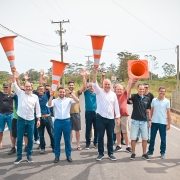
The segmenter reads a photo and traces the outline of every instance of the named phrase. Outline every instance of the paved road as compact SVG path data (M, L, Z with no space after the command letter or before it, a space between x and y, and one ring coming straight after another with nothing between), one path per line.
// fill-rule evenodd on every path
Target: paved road
M114 154L118 160L115 162L109 160L106 151L103 161L98 162L94 159L97 157L98 153L96 149L92 148L88 150L77 151L76 148L75 139L73 139L72 153L73 163L66 162L65 158L64 147L64 143L62 143L62 154L59 163L55 164L53 163L54 155L49 147L46 148L46 152L44 155L40 155L38 150L36 149L37 145L34 145L34 151L33 155L34 163L28 163L24 161L18 165L14 165L13 162L16 158L16 155L7 155L10 148L9 133L7 130L4 134L3 143L3 148L0 152L0 180L59 180L63 179L68 180L108 180L113 179L132 180L136 179L139 180L143 179L150 180L154 179L157 180L176 180L180 179L180 131L176 129L172 128L167 134L167 148L166 159L161 160L159 156L159 134L157 138L154 155L149 162L141 159L142 152L141 145L141 141L137 145L136 152L137 156L135 161L132 161L129 159L130 155L124 151L116 153ZM84 113L83 96L81 98L82 118L81 144L84 149L85 146L85 132ZM46 132L46 144L49 145L50 144L49 139ZM131 111L131 106L129 106L129 111ZM123 150L125 150L125 146L123 146ZM24 160L26 159L25 154L24 155Z

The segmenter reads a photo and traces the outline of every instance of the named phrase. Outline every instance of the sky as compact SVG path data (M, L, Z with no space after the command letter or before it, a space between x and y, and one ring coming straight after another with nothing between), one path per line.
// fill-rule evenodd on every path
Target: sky
M19 36L14 39L14 46L17 72L23 73L30 69L38 70L43 69L47 71L52 65L50 61L52 59L60 61L60 37L54 32L59 29L59 24L52 24L51 21L71 21L68 23L63 23L63 29L67 30L63 35L63 43L67 42L68 46L68 51L64 53L64 62L70 63L80 63L85 65L88 56L93 55L91 39L89 34L93 34L106 35L103 46L100 63L105 62L106 66L112 63L118 66L119 64L117 53L124 51L140 55L140 59L145 59L143 55L154 55L157 59L159 68L153 72L161 77L163 74L162 64L167 63L177 65L177 59L176 46L180 44L180 0L90 0L15 0L0 0L0 24L17 33L29 39L48 46L38 45L24 39ZM0 48L0 71L10 71L9 63L1 45ZM0 37L14 35L14 33L7 31L0 26ZM90 60L95 60L91 56Z

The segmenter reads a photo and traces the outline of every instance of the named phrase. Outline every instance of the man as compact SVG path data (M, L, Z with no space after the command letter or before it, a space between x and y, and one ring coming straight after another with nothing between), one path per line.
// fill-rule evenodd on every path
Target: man
M109 79L105 79L103 82L103 88L100 88L97 82L97 69L94 69L93 78L93 87L95 94L96 92L97 105L97 109L96 111L97 115L97 119L98 139L98 150L99 154L96 160L99 161L103 158L104 154L104 134L106 130L107 138L107 143L108 155L110 159L115 161L116 159L113 155L113 139L114 127L115 123L114 118L114 116L117 124L118 125L120 125L120 114L118 102L117 98L115 93L111 91L111 83Z
M72 103L79 102L79 100L75 95L74 93L68 90L65 93L65 89L63 87L59 87L61 88L58 88L58 96L60 96L56 99L53 99L53 94L54 94L51 90L50 97L50 98L47 104L48 107L54 107L55 116L54 127L55 146L54 153L55 151L55 156L54 163L56 163L59 161L60 153L60 142L62 134L63 133L65 145L65 150L67 159L66 160L71 163L72 162L71 153L71 145L70 140L71 128L70 113L69 115L71 105ZM65 95L67 93L71 94L72 98L66 98Z
M44 154L45 152L45 140L44 136L45 126L50 138L52 151L54 152L54 131L53 122L52 120L50 108L46 106L47 102L49 101L50 95L49 91L45 92L44 91L44 87L42 86L38 86L37 91L37 95L39 99L39 102L41 110L41 119L40 117L41 122L39 127L38 129L40 137L40 154Z
M2 149L2 142L4 129L6 124L7 124L8 128L8 129L10 133L11 146L13 147L12 142L12 127L13 111L13 97L8 93L12 91L11 90L8 84L6 83L4 83L3 86L3 92L0 91L0 149Z
M72 126L71 137L71 144L72 142L73 135L72 133L73 129L75 131L77 144L77 150L81 151L82 149L80 145L80 133L81 127L80 110L80 106L79 102L78 102L71 104L70 115L71 117L70 118ZM74 90L74 81L69 81L68 83L68 87L69 91L74 92L72 93L76 95L75 96L79 98L79 97L82 93L83 91L84 93L84 87L81 87L79 90L75 91ZM68 97L72 98L72 95L70 94L66 94L66 97ZM81 74L83 78L85 78L84 75L85 74Z
M145 93L144 95L148 97L149 97L150 101L150 104L154 98L154 95L150 92L149 91L149 84L148 83L144 83ZM150 127L146 127L148 128L148 139L147 143L151 142L150 141ZM136 139L137 143L139 141L140 133L139 131L138 138Z
M170 110L170 101L167 99L165 97L166 90L165 87L160 87L158 91L158 97L153 99L152 102L151 114L152 118L151 132L151 136L150 140L149 151L146 153L149 155L153 155L155 142L156 135L158 130L159 130L159 132L161 140L160 150L161 158L163 159L165 158L166 144L166 130L169 130L170 128L171 117ZM167 116L167 120L166 119ZM168 120L168 122L166 121Z
M40 125L40 119L41 115L38 97L34 94L32 94L32 87L30 83L31 82L26 82L24 87L25 91L21 90L18 86L16 82L16 73L12 68L13 78L13 84L14 92L17 94L18 98L18 108L17 115L18 113L17 126L17 158L14 162L14 164L19 164L22 160L22 154L23 136L26 129L28 141L27 148L27 160L29 163L34 161L33 160L32 157L31 157L33 145L33 141L34 127L35 122L34 118L34 114L36 111L36 116L38 119L37 123L37 127L41 126Z
M96 100L96 95L92 86L92 83L89 83L87 88L86 86L86 82L90 75L89 70L86 70L86 79L87 80L83 81L83 85L85 89L84 93L85 101L85 110L86 128L86 136L85 134L86 140L86 149L88 150L90 148L91 136L92 125L93 125L94 131L94 138L93 145L94 143L94 148L97 148L98 137L96 121L96 111L97 107ZM82 73L85 71L81 70Z
M130 88L129 81L127 87L125 91L123 91L123 86L121 84L117 84L116 87L115 92L117 96L119 104L119 106L121 117L121 125L119 126L115 125L115 130L114 130L116 134L117 144L115 151L120 151L122 150L121 143L121 131L123 134L123 136L125 140L126 146L126 151L130 153L131 153L131 148L129 146L129 139L128 135L129 127L129 123L128 118L129 114L127 108L127 100L130 94Z
M134 160L136 155L135 152L136 141L138 134L139 130L142 138L142 145L143 153L142 158L146 160L149 160L149 158L147 154L146 153L147 144L148 136L148 132L147 128L148 124L149 126L151 125L150 121L147 120L150 119L150 115L149 110L151 109L150 100L147 96L144 96L144 86L143 84L139 84L137 87L138 94L132 94L131 96L131 100L133 104L133 109L131 117L132 120L131 123L130 137L131 141L132 154L130 158L132 160ZM147 116L148 113L148 118ZM131 87L132 89L132 86Z

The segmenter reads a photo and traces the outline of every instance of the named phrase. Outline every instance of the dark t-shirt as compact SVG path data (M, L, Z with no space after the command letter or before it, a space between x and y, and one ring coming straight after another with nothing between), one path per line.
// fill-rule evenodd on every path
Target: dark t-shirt
M150 101L150 104L154 98L154 96L150 91L149 93L145 95L145 96L149 97Z
M146 111L147 109L151 109L151 105L149 104L151 104L150 99L146 96L143 97L141 101L141 97L137 94L132 94L131 97L131 99L133 103L133 109L131 117L132 119L142 121L147 121L147 115Z
M9 96L8 94L4 94L4 93L0 91L0 113L4 114L13 113L13 97Z

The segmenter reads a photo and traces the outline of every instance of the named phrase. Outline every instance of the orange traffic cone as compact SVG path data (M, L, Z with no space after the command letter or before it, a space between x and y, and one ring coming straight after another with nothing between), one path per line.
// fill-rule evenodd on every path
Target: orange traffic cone
M69 63L60 62L55 60L51 60L52 64L53 62L52 69L52 91L55 92L59 83L60 79L61 75L62 76L65 66L69 64Z
M90 35L91 37L93 51L94 61L94 66L97 70L99 68L101 53L103 45L104 39L106 35Z
M15 37L18 37L16 36L8 36L0 38L0 42L5 52L10 64L10 67L15 69L15 63L14 48L14 41L13 41Z
M131 78L133 83L135 83L141 78L148 78L149 76L148 65L148 61L146 60L128 60L128 74L129 78Z

